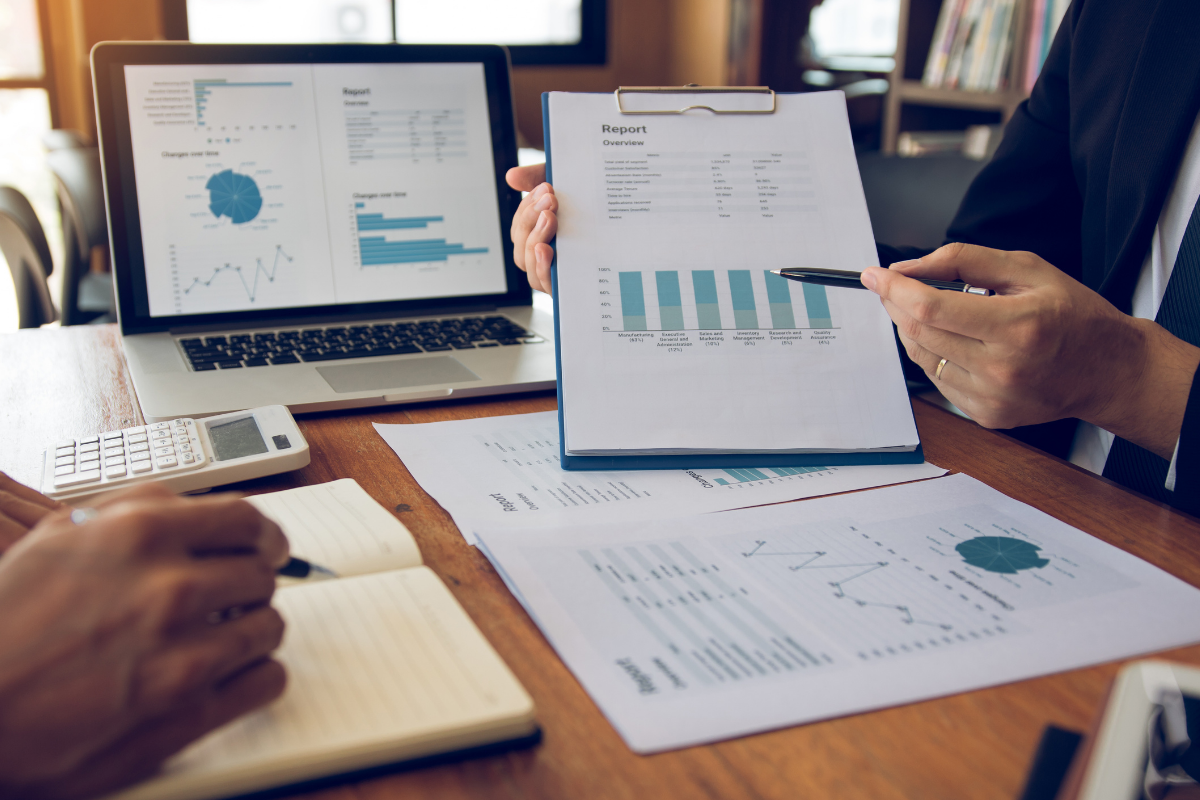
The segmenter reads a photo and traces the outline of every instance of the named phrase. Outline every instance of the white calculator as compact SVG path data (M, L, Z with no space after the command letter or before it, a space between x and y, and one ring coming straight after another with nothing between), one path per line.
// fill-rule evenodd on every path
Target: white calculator
M45 451L41 493L58 500L74 502L99 494L150 481L159 482L176 492L195 492L226 484L302 468L310 463L310 448L286 407L275 405L199 419L183 418L62 441Z

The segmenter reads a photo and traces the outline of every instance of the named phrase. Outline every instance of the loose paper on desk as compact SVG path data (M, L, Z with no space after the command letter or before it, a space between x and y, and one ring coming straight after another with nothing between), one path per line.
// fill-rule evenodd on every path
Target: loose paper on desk
M551 93L548 102L552 177L558 197L557 272L558 316L566 442L569 454L774 453L840 451L911 451L919 442L889 321L877 298L868 292L794 283L768 273L779 267L821 267L858 271L878 261L851 140L842 93L779 95L774 114L716 116L704 110L680 115L627 116L619 113L612 94Z
M480 546L519 594L552 644L634 751L650 753L1004 683L1200 641L1200 591L1147 563L961 474L928 481L797 503L681 519L572 529L481 534Z
M375 424L377 430L425 490L449 512L467 540L474 544L476 531L512 528L546 528L583 523L648 519L727 510L941 476L946 471L929 463L882 466L660 470L608 472L568 472L560 469L557 414L552 412L419 424Z

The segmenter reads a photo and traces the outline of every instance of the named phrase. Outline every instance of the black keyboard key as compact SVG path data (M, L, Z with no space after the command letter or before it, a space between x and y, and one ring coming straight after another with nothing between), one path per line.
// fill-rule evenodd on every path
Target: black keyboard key
M217 369L216 363L202 362L200 363L193 363L192 367L194 372L205 371L213 371Z
M469 342L450 342L451 346L455 349L474 349L474 345Z
M477 347L481 348L490 347L495 347L500 346L495 342L484 341L478 343Z
M233 344L247 344L251 342L253 338L247 334L245 335L237 335L231 336L229 340Z
M511 345L516 345L521 344L520 340L513 338L505 338L499 340L499 343L506 346Z
M264 366L268 364L268 360L265 358L257 357L255 358L249 358L244 361L245 367L253 367Z
M218 362L217 361L219 368L224 369L241 368L243 363L239 360L227 360Z
M227 337L223 336L210 336L205 338L205 344L210 346L215 345L224 345L228 343Z
M272 332L260 333L254 335L254 340L256 343L273 342L277 340L277 334Z
M285 364L290 364L299 363L299 359L295 355L289 354L281 354L269 359L272 365Z
M435 344L433 345L424 345L424 350L428 352L439 351L446 351L451 349L451 346L447 344Z

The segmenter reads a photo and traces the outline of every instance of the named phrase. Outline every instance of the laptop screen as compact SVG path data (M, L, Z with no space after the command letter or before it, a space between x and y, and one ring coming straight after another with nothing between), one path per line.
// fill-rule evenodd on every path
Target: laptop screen
M484 69L481 63L197 64L124 66L133 169L138 201L148 315L153 318L506 293L506 276Z

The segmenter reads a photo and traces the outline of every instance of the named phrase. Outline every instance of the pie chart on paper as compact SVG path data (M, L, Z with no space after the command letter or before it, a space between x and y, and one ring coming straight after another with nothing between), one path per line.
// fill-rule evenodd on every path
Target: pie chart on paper
M982 536L962 542L955 549L968 564L986 571L1008 574L1015 574L1022 570L1034 568L1039 569L1049 564L1049 560L1039 557L1039 547L1023 540L1010 537Z
M241 224L249 222L257 216L262 206L263 200L257 183L249 176L227 169L213 175L205 185L210 195L209 208L216 217L229 217L234 224Z

